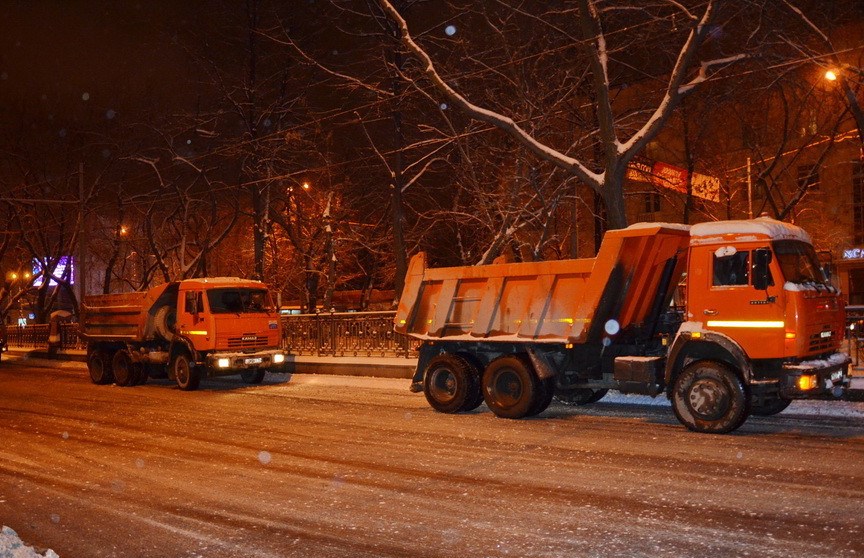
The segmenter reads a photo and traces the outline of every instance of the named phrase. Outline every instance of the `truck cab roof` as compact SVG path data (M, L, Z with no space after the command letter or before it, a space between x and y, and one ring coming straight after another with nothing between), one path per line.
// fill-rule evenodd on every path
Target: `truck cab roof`
M692 245L705 244L728 241L733 239L739 242L749 240L799 240L808 244L812 243L809 234L801 228L794 225L766 217L762 217L752 220L736 220L700 223L691 226L690 232Z

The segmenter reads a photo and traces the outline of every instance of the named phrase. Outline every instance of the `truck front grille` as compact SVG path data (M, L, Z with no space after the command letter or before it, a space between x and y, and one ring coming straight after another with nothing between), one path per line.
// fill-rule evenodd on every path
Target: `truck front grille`
M826 352L833 349L835 346L835 334L831 331L830 327L822 332L818 332L810 336L809 343L809 350L812 352Z
M252 333L244 334L242 336L228 337L226 344L229 349L255 349L268 347L268 337L265 335L259 335Z

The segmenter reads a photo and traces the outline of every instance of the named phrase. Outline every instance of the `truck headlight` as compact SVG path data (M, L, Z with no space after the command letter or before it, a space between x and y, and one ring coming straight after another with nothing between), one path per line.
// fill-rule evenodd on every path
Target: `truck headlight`
M220 368L229 368L231 363L229 358L219 358L217 361L217 367Z
M285 355L282 353L277 353L273 355L273 360L272 360L274 364L279 364L283 363L285 359Z
M805 391L813 389L817 386L817 375L803 375L798 378L797 382L797 386L801 391Z

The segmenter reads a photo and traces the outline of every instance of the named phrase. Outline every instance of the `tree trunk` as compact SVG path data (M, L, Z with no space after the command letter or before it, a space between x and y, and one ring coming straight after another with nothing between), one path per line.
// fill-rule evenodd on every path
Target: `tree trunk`
M395 266L394 284L395 296L399 298L404 287L405 276L407 272L407 253L404 235L404 223L405 219L402 192L405 180L403 170L402 151L404 147L404 136L402 128L402 114L397 108L392 114L392 121L394 129L395 149L395 160L392 168L391 197L391 215L393 239L392 243ZM398 71L393 78L393 87L394 99L398 99L402 88L402 82ZM398 46L393 52L395 68L400 71L404 64L404 57ZM393 32L395 37L399 37L398 30L394 28Z

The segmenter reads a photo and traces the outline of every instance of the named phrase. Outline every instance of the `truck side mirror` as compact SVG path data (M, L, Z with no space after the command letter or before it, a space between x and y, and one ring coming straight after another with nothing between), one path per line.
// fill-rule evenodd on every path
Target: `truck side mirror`
M767 290L768 286L772 284L769 265L772 260L772 251L766 248L761 248L754 251L753 275L752 282L755 289L760 290Z

